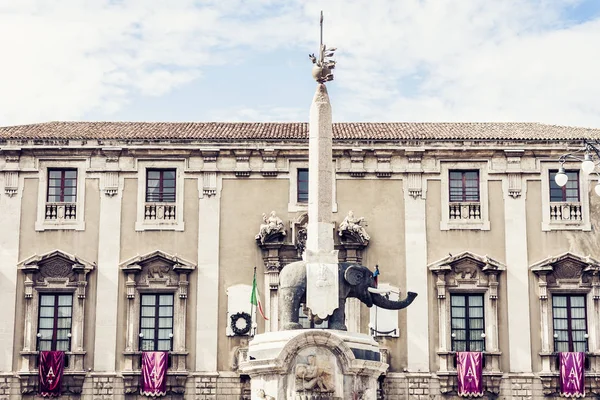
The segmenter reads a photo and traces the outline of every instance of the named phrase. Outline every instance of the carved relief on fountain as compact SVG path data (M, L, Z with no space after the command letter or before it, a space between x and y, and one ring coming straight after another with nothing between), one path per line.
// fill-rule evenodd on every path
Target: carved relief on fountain
M288 377L288 393L293 400L316 399L333 399L342 395L342 390L335 385L342 375L335 356L330 350L322 347L312 347L304 349L297 354L295 361L291 368Z

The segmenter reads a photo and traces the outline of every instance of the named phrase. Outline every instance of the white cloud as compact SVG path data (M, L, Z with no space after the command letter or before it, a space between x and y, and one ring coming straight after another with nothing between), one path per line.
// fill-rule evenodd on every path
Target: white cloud
M134 0L81 2L77 0L58 0L51 2L39 0L0 0L0 125L49 120L82 118L90 112L116 112L137 96L161 96L196 79L228 79L221 75L205 75L205 66L242 63L258 50L272 63L278 50L293 49L300 54L315 50L316 16L325 9L325 42L338 48L334 112L335 120L424 121L532 121L600 127L600 56L596 55L600 37L600 18L581 23L567 19L564 13L584 0L326 0ZM210 119L245 120L305 120L308 113L290 93L288 103L276 105L237 101L245 107L206 111Z

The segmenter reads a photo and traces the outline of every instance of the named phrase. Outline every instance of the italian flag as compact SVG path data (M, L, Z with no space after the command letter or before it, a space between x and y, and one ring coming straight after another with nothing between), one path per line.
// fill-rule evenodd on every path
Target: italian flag
M257 306L258 310L263 318L267 321L269 319L265 316L261 301L260 300L260 292L259 294L256 278L256 266L254 269L254 273L252 290L251 297L250 301L252 305Z

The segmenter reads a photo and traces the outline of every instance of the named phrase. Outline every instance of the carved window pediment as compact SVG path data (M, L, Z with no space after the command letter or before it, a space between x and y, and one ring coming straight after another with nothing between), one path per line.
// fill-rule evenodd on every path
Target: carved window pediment
M195 265L190 262L176 256L170 255L158 250L142 256L137 256L121 264L121 268L128 276L127 287L128 285L128 297L133 296L133 288L140 290L149 290L171 288L175 291L179 288L180 292L180 296L187 297L187 276L195 269Z
M496 298L497 275L502 271L506 270L506 266L499 262L488 256L481 256L468 252L463 252L457 255L450 255L432 264L427 267L438 276L438 296L445 296L445 289L455 287L493 289L489 296Z
M545 288L591 288L594 275L600 272L600 262L590 257L584 257L568 252L556 256L550 257L535 264L530 267L531 271L539 277L544 289L540 291L540 296L546 295Z
M77 289L79 298L85 298L85 288L87 285L87 274L95 268L95 264L91 263L73 255L57 250L41 255L35 255L28 258L18 264L18 269L26 274L26 289L25 296L29 298L32 294L31 289L32 285L38 289L45 288L51 289L70 288Z

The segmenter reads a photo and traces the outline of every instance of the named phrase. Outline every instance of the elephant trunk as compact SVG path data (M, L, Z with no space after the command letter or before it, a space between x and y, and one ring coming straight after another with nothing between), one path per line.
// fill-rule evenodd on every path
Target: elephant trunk
M412 292L408 292L407 296L404 300L398 301L393 301L388 299L383 296L377 294L373 294L372 297L373 304L381 308L393 310L397 310L402 309L410 305L414 300L417 296L417 293Z

